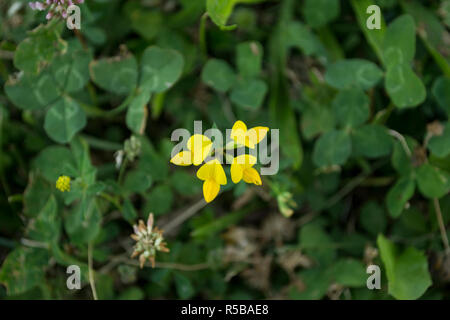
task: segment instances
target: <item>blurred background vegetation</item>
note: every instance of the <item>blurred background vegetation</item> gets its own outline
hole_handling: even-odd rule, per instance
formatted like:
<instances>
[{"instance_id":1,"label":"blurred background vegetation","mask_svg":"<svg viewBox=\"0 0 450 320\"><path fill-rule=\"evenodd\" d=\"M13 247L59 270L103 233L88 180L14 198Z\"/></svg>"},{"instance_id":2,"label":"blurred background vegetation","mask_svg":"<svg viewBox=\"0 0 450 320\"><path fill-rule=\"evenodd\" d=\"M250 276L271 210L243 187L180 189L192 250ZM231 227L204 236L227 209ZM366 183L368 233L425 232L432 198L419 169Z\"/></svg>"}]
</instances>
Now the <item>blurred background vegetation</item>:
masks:
<instances>
[{"instance_id":1,"label":"blurred background vegetation","mask_svg":"<svg viewBox=\"0 0 450 320\"><path fill-rule=\"evenodd\" d=\"M68 30L60 19L46 20L46 11L31 11L27 1L7 0L0 3L0 259L0 299L92 299L92 284L88 276L90 267L99 299L418 299L447 299L450 295L450 252L446 227L450 220L450 34L450 1L361 0L87 0L81 6L81 31ZM214 126L224 131L240 119L250 127L261 125L280 129L280 170L276 175L263 177L263 187L229 183L212 203L206 205L193 167L175 167L169 163L172 146L171 132L178 127L193 131L193 120L202 120L204 130ZM155 225L162 228L171 253L156 253L156 267L139 269L138 261L130 258L134 243L130 236L138 219L146 220L151 211L155 216ZM78 264L82 272L82 290L71 291L66 288L66 266ZM366 266L376 263L382 270L380 290L367 290ZM381 30L368 30L366 8L374 3L381 8ZM72 177L72 190L64 194L54 187L60 174ZM162 77L164 85L155 85L153 77Z\"/></svg>"}]
</instances>

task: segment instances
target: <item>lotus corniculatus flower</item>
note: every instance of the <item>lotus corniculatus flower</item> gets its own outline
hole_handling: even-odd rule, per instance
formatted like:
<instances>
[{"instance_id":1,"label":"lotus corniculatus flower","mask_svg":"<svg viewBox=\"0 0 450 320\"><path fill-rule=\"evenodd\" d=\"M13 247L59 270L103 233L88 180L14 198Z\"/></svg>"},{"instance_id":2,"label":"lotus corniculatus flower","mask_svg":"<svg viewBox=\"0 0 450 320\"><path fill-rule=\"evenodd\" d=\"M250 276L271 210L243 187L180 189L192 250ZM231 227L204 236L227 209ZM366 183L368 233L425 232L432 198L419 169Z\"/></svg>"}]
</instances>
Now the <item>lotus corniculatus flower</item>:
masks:
<instances>
[{"instance_id":1,"label":"lotus corniculatus flower","mask_svg":"<svg viewBox=\"0 0 450 320\"><path fill-rule=\"evenodd\" d=\"M248 130L246 125L243 121L238 120L234 124L231 131L231 137L237 144L245 146L249 148L254 149L256 145L264 139L268 132L270 128L260 126L252 128Z\"/></svg>"},{"instance_id":2,"label":"lotus corniculatus flower","mask_svg":"<svg viewBox=\"0 0 450 320\"><path fill-rule=\"evenodd\" d=\"M143 220L139 220L138 224L133 226L135 232L131 236L136 242L131 258L139 256L140 267L143 268L147 259L151 262L153 269L155 265L155 257L157 251L165 252L169 252L169 249L165 246L168 245L164 241L163 234L163 230L160 230L156 227L153 228L154 218L152 213L150 213L146 225Z\"/></svg>"}]
</instances>

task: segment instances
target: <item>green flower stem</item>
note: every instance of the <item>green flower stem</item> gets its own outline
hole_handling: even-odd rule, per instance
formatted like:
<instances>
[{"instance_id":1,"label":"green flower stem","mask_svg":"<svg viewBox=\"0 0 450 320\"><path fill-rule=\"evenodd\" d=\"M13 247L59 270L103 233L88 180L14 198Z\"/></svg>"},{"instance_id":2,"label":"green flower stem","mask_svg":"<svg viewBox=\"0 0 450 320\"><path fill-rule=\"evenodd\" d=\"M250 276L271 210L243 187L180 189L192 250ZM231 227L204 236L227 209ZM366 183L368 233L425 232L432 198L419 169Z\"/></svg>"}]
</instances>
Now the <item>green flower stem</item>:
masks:
<instances>
[{"instance_id":1,"label":"green flower stem","mask_svg":"<svg viewBox=\"0 0 450 320\"><path fill-rule=\"evenodd\" d=\"M125 171L126 167L128 164L128 160L129 159L125 158L122 163L120 169L119 173L118 180L119 185L121 185L123 181Z\"/></svg>"},{"instance_id":2,"label":"green flower stem","mask_svg":"<svg viewBox=\"0 0 450 320\"><path fill-rule=\"evenodd\" d=\"M124 110L126 109L133 99L135 95L135 93L134 91L122 102L123 103L114 109L106 112L106 116L113 116L118 114Z\"/></svg>"},{"instance_id":3,"label":"green flower stem","mask_svg":"<svg viewBox=\"0 0 450 320\"><path fill-rule=\"evenodd\" d=\"M88 264L89 276L89 280L93 296L94 300L98 300L98 298L96 290L94 273L93 264L93 256L92 258L93 251L93 247L92 242L89 242L88 247Z\"/></svg>"},{"instance_id":4,"label":"green flower stem","mask_svg":"<svg viewBox=\"0 0 450 320\"><path fill-rule=\"evenodd\" d=\"M94 137L88 135L82 134L81 137L86 140L89 145L94 148L101 150L112 151L116 151L121 149L122 145L121 144L105 140L104 140Z\"/></svg>"},{"instance_id":5,"label":"green flower stem","mask_svg":"<svg viewBox=\"0 0 450 320\"><path fill-rule=\"evenodd\" d=\"M164 101L166 93L164 92L162 92L154 95L152 101L152 117L153 119L157 119L161 113L162 110L164 105Z\"/></svg>"},{"instance_id":6,"label":"green flower stem","mask_svg":"<svg viewBox=\"0 0 450 320\"><path fill-rule=\"evenodd\" d=\"M23 200L23 195L21 194L16 194L12 195L8 197L8 201L9 203L18 202L22 202Z\"/></svg>"},{"instance_id":7,"label":"green flower stem","mask_svg":"<svg viewBox=\"0 0 450 320\"><path fill-rule=\"evenodd\" d=\"M362 181L361 186L368 187L383 187L391 185L395 178L390 176L386 176L384 177L377 177L367 178L363 183Z\"/></svg>"},{"instance_id":8,"label":"green flower stem","mask_svg":"<svg viewBox=\"0 0 450 320\"><path fill-rule=\"evenodd\" d=\"M98 100L96 91L93 84L90 81L86 86L87 89L90 97L91 101L93 101L94 105L97 105L97 100Z\"/></svg>"},{"instance_id":9,"label":"green flower stem","mask_svg":"<svg viewBox=\"0 0 450 320\"><path fill-rule=\"evenodd\" d=\"M118 199L117 199L106 193L102 192L98 195L108 201L112 204L120 211L122 211L122 207Z\"/></svg>"},{"instance_id":10,"label":"green flower stem","mask_svg":"<svg viewBox=\"0 0 450 320\"><path fill-rule=\"evenodd\" d=\"M383 125L385 124L395 108L395 105L391 102L386 108L381 110L378 112L377 113L371 123Z\"/></svg>"},{"instance_id":11,"label":"green flower stem","mask_svg":"<svg viewBox=\"0 0 450 320\"><path fill-rule=\"evenodd\" d=\"M84 37L79 30L75 29L73 30L75 35L79 41L82 46L84 50L88 50L89 48Z\"/></svg>"},{"instance_id":12,"label":"green flower stem","mask_svg":"<svg viewBox=\"0 0 450 320\"><path fill-rule=\"evenodd\" d=\"M207 54L206 34L206 22L208 17L208 13L206 11L201 18L199 30L199 43L200 49L203 55L203 59L204 57L206 60Z\"/></svg>"},{"instance_id":13,"label":"green flower stem","mask_svg":"<svg viewBox=\"0 0 450 320\"><path fill-rule=\"evenodd\" d=\"M318 30L318 34L320 38L331 53L331 57L332 61L336 61L338 60L345 59L345 56L344 51L341 46L339 42L332 31L331 31L329 27L323 27Z\"/></svg>"},{"instance_id":14,"label":"green flower stem","mask_svg":"<svg viewBox=\"0 0 450 320\"><path fill-rule=\"evenodd\" d=\"M127 108L131 102L135 95L133 90L133 92L122 102L122 104L115 108L111 110L105 111L107 110L103 110L96 106L86 104L78 100L76 100L76 101L90 117L113 117L119 114L123 111L127 109Z\"/></svg>"}]
</instances>

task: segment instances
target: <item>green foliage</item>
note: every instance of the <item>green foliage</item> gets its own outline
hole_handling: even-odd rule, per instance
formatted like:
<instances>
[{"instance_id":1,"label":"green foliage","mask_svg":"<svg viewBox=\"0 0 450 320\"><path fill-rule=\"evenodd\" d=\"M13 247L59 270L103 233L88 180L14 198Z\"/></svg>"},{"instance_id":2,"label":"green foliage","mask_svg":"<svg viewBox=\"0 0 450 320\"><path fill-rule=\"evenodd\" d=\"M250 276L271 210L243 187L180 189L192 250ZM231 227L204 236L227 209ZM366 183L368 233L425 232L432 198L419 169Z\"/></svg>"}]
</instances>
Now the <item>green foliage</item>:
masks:
<instances>
[{"instance_id":1,"label":"green foliage","mask_svg":"<svg viewBox=\"0 0 450 320\"><path fill-rule=\"evenodd\" d=\"M396 65L391 67L387 70L385 86L387 91L395 105L400 108L413 107L418 105L423 102L426 96L426 90L421 80L414 73L408 65Z\"/></svg>"},{"instance_id":2,"label":"green foliage","mask_svg":"<svg viewBox=\"0 0 450 320\"><path fill-rule=\"evenodd\" d=\"M86 115L77 103L69 97L63 97L51 106L46 115L44 124L44 128L48 135L55 141L61 143L65 143L71 141L75 134L81 130L86 124Z\"/></svg>"},{"instance_id":3,"label":"green foliage","mask_svg":"<svg viewBox=\"0 0 450 320\"><path fill-rule=\"evenodd\" d=\"M136 87L138 79L138 66L135 57L131 55L127 55L122 57L105 58L91 62L89 67L92 79L99 87L110 92L118 94L126 94L131 92Z\"/></svg>"},{"instance_id":4,"label":"green foliage","mask_svg":"<svg viewBox=\"0 0 450 320\"><path fill-rule=\"evenodd\" d=\"M430 139L428 146L428 147L432 153L441 158L444 158L450 154L450 124L448 121L443 130L443 131L442 135L434 136Z\"/></svg>"},{"instance_id":5,"label":"green foliage","mask_svg":"<svg viewBox=\"0 0 450 320\"><path fill-rule=\"evenodd\" d=\"M249 78L253 77L257 77L261 72L263 56L263 49L261 45L257 42L246 42L238 45L236 49L237 51L237 59L236 64L240 74L244 77L248 77Z\"/></svg>"},{"instance_id":6,"label":"green foliage","mask_svg":"<svg viewBox=\"0 0 450 320\"><path fill-rule=\"evenodd\" d=\"M368 97L364 93L364 92L357 89L353 89L349 90L343 90L338 93L333 101L333 111L337 122L340 126L344 128L349 127L353 127L358 126L366 122L369 117L369 101Z\"/></svg>"},{"instance_id":7,"label":"green foliage","mask_svg":"<svg viewBox=\"0 0 450 320\"><path fill-rule=\"evenodd\" d=\"M329 1L325 0L306 0L304 4L303 10L303 14L308 25L312 27L320 27L327 24L338 16L340 11L340 2L337 0L333 0Z\"/></svg>"},{"instance_id":8,"label":"green foliage","mask_svg":"<svg viewBox=\"0 0 450 320\"><path fill-rule=\"evenodd\" d=\"M389 293L398 299L418 299L432 283L428 271L428 264L424 253L412 247L409 247L402 251L394 244L383 236L381 234L377 240L378 247L380 251L381 258L386 269L386 273L389 283Z\"/></svg>"},{"instance_id":9,"label":"green foliage","mask_svg":"<svg viewBox=\"0 0 450 320\"><path fill-rule=\"evenodd\" d=\"M425 197L430 198L439 198L447 194L450 190L450 175L444 171L427 163L420 166L417 171L417 181L418 187L420 191Z\"/></svg>"},{"instance_id":10,"label":"green foliage","mask_svg":"<svg viewBox=\"0 0 450 320\"><path fill-rule=\"evenodd\" d=\"M268 89L266 83L259 78L261 71L261 67L263 52L262 46L257 42L246 42L238 45L236 49L236 62L238 70L237 76L227 62L217 59L210 59L205 65L202 72L202 81L209 86L220 92L228 92L231 88L230 96L230 100L235 104L244 110L259 109L262 105Z\"/></svg>"},{"instance_id":11,"label":"green foliage","mask_svg":"<svg viewBox=\"0 0 450 320\"><path fill-rule=\"evenodd\" d=\"M360 222L363 228L369 233L376 236L377 235L385 232L387 225L387 219L383 208L379 206L376 202L370 201L372 202L368 202L362 207L360 215Z\"/></svg>"},{"instance_id":12,"label":"green foliage","mask_svg":"<svg viewBox=\"0 0 450 320\"><path fill-rule=\"evenodd\" d=\"M35 240L44 242L53 243L57 243L59 238L60 228L60 219L57 215L57 203L55 197L51 194L47 202L38 214L36 218L29 226L26 232L28 237Z\"/></svg>"},{"instance_id":13,"label":"green foliage","mask_svg":"<svg viewBox=\"0 0 450 320\"><path fill-rule=\"evenodd\" d=\"M392 148L392 138L389 136L384 127L374 124L368 124L370 125L365 125L355 130L352 141L353 152L355 155L362 156L369 158L377 158L385 156L389 154Z\"/></svg>"},{"instance_id":14,"label":"green foliage","mask_svg":"<svg viewBox=\"0 0 450 320\"><path fill-rule=\"evenodd\" d=\"M414 107L423 102L426 96L426 90L421 80L413 71L410 65L414 57L416 44L415 29L415 24L413 18L408 15L402 15L388 26L383 43L383 61L387 68L385 87L393 102L398 108Z\"/></svg>"},{"instance_id":15,"label":"green foliage","mask_svg":"<svg viewBox=\"0 0 450 320\"><path fill-rule=\"evenodd\" d=\"M396 65L403 65L408 64L414 59L416 43L414 19L408 15L402 15L394 20L388 27L386 33L383 44L383 59L385 64L388 69Z\"/></svg>"},{"instance_id":16,"label":"green foliage","mask_svg":"<svg viewBox=\"0 0 450 320\"><path fill-rule=\"evenodd\" d=\"M383 75L383 72L372 62L360 59L345 59L337 62L329 66L326 72L325 77L328 84L338 89L347 89L353 87L366 90L376 85Z\"/></svg>"},{"instance_id":17,"label":"green foliage","mask_svg":"<svg viewBox=\"0 0 450 320\"><path fill-rule=\"evenodd\" d=\"M439 77L434 83L432 90L432 92L434 96L440 107L444 109L450 117L450 78L444 77Z\"/></svg>"},{"instance_id":18,"label":"green foliage","mask_svg":"<svg viewBox=\"0 0 450 320\"><path fill-rule=\"evenodd\" d=\"M46 13L33 11L22 1L3 1L0 7L0 283L0 299L90 299L93 285L88 273L91 267L99 299L402 299L449 298L445 269L450 206L450 65L448 51L449 1L375 1L381 8L381 29L367 29L369 0L315 0L295 1L233 0L115 1L91 0L81 4L82 30L68 30L61 19L45 19ZM176 141L175 129L187 129L193 135L194 121L202 120L202 131L215 127L224 133L239 119L249 127L268 126L267 140L276 174L262 176L262 186L232 183L229 169L224 170L228 180L212 203L203 202L203 182L196 177L199 166L175 167L170 161ZM161 229L170 252L156 252L154 269L148 261L141 271L138 260L131 258L133 225L151 216L155 219L152 231ZM66 290L66 266L79 265L83 291ZM367 290L367 264L380 265L382 290ZM259 172L270 164L258 163L253 167Z\"/></svg>"},{"instance_id":19,"label":"green foliage","mask_svg":"<svg viewBox=\"0 0 450 320\"><path fill-rule=\"evenodd\" d=\"M333 266L331 270L332 275L334 275L334 281L339 284L350 288L355 287L363 287L366 283L367 275L363 263L359 261L354 259L349 258L337 261Z\"/></svg>"},{"instance_id":20,"label":"green foliage","mask_svg":"<svg viewBox=\"0 0 450 320\"><path fill-rule=\"evenodd\" d=\"M331 263L336 257L336 250L333 244L332 240L326 232L318 225L312 224L308 224L300 230L299 239L300 246L305 250L306 254L311 257L320 265L326 265Z\"/></svg>"},{"instance_id":21,"label":"green foliage","mask_svg":"<svg viewBox=\"0 0 450 320\"><path fill-rule=\"evenodd\" d=\"M227 25L228 18L229 18L233 10L234 6L240 3L257 3L265 0L206 0L206 10L213 22L223 30L230 30L234 29L237 25Z\"/></svg>"},{"instance_id":22,"label":"green foliage","mask_svg":"<svg viewBox=\"0 0 450 320\"><path fill-rule=\"evenodd\" d=\"M29 73L36 74L40 72L46 65L48 65L59 52L63 52L66 48L67 44L60 37L62 27L62 23L52 23L45 26L42 25L30 32L29 37L24 40L17 46L14 57L14 65L19 69Z\"/></svg>"},{"instance_id":23,"label":"green foliage","mask_svg":"<svg viewBox=\"0 0 450 320\"><path fill-rule=\"evenodd\" d=\"M414 180L408 177L403 177L396 182L389 190L387 194L386 200L386 204L388 209L391 216L395 218L399 216L402 212L406 204L414 194L415 188L415 184Z\"/></svg>"},{"instance_id":24,"label":"green foliage","mask_svg":"<svg viewBox=\"0 0 450 320\"><path fill-rule=\"evenodd\" d=\"M141 63L140 85L143 90L148 90L152 92L157 92L157 93L165 91L171 87L180 77L183 69L184 63L183 56L175 50L167 49L163 49L152 46L146 49L143 53Z\"/></svg>"},{"instance_id":25,"label":"green foliage","mask_svg":"<svg viewBox=\"0 0 450 320\"><path fill-rule=\"evenodd\" d=\"M233 89L230 95L230 100L239 106L245 109L255 109L259 108L262 104L267 91L267 86L264 81L258 79L254 79L246 80L248 79L243 79L237 82L237 86Z\"/></svg>"},{"instance_id":26,"label":"green foliage","mask_svg":"<svg viewBox=\"0 0 450 320\"><path fill-rule=\"evenodd\" d=\"M5 284L9 295L18 295L26 292L36 286L41 284L44 280L45 272L48 262L49 255L46 249L26 248L17 248L9 254L3 263L0 273L0 282Z\"/></svg>"},{"instance_id":27,"label":"green foliage","mask_svg":"<svg viewBox=\"0 0 450 320\"><path fill-rule=\"evenodd\" d=\"M340 165L344 164L347 160L351 153L351 139L348 133L344 131L333 130L326 133L320 137L315 146L313 154L313 159L314 163L318 166L325 166Z\"/></svg>"},{"instance_id":28,"label":"green foliage","mask_svg":"<svg viewBox=\"0 0 450 320\"><path fill-rule=\"evenodd\" d=\"M227 62L222 60L216 59L210 59L205 65L202 74L202 81L216 90L221 92L225 92L229 90L233 86L236 77L234 72Z\"/></svg>"}]
</instances>

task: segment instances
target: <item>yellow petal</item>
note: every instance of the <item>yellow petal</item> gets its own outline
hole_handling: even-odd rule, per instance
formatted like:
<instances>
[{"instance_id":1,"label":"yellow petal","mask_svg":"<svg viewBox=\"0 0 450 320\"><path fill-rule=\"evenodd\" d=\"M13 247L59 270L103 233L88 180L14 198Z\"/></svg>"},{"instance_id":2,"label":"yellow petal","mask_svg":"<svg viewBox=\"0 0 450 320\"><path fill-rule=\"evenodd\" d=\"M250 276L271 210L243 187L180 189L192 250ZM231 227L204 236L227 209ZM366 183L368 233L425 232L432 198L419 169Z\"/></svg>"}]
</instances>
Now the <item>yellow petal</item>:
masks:
<instances>
[{"instance_id":1,"label":"yellow petal","mask_svg":"<svg viewBox=\"0 0 450 320\"><path fill-rule=\"evenodd\" d=\"M218 160L215 160L214 165L214 172L213 170L214 179L216 182L222 185L226 185L227 184L227 180L225 172L222 166Z\"/></svg>"},{"instance_id":2,"label":"yellow petal","mask_svg":"<svg viewBox=\"0 0 450 320\"><path fill-rule=\"evenodd\" d=\"M262 185L261 177L260 176L256 169L252 168L246 168L243 173L243 180L247 183L252 183L256 185Z\"/></svg>"},{"instance_id":3,"label":"yellow petal","mask_svg":"<svg viewBox=\"0 0 450 320\"><path fill-rule=\"evenodd\" d=\"M201 159L200 163L196 164L195 163L193 164L198 165L202 163L205 159L206 158L207 158L211 151L213 145L214 144L210 143L205 146L204 146L202 150Z\"/></svg>"},{"instance_id":4,"label":"yellow petal","mask_svg":"<svg viewBox=\"0 0 450 320\"><path fill-rule=\"evenodd\" d=\"M221 164L220 163L217 159L213 159L208 162L200 167L200 168L197 172L197 176L200 180L204 180L205 181L209 179L216 181L219 184L223 184L224 186L227 182L226 175Z\"/></svg>"},{"instance_id":5,"label":"yellow petal","mask_svg":"<svg viewBox=\"0 0 450 320\"><path fill-rule=\"evenodd\" d=\"M203 185L203 192L205 201L209 203L210 202L218 195L220 189L220 185L215 181L211 179L209 179L205 181Z\"/></svg>"},{"instance_id":6,"label":"yellow petal","mask_svg":"<svg viewBox=\"0 0 450 320\"><path fill-rule=\"evenodd\" d=\"M244 145L245 145L245 140L247 129L247 127L244 122L243 122L239 120L234 123L234 124L231 131L231 139L232 139L239 144Z\"/></svg>"},{"instance_id":7,"label":"yellow petal","mask_svg":"<svg viewBox=\"0 0 450 320\"><path fill-rule=\"evenodd\" d=\"M170 161L172 163L176 165L183 166L187 166L192 164L192 156L191 152L187 151L182 151L173 157Z\"/></svg>"},{"instance_id":8,"label":"yellow petal","mask_svg":"<svg viewBox=\"0 0 450 320\"><path fill-rule=\"evenodd\" d=\"M189 150L194 151L202 149L208 145L213 143L212 142L208 137L200 134L195 134L189 138L187 142L187 146Z\"/></svg>"},{"instance_id":9,"label":"yellow petal","mask_svg":"<svg viewBox=\"0 0 450 320\"><path fill-rule=\"evenodd\" d=\"M194 135L190 137L187 143L187 145L188 149L192 151L193 157L193 161L192 161L194 165L200 165L203 161L208 155L211 149L212 145L212 141L207 137L203 135L199 134L194 134Z\"/></svg>"},{"instance_id":10,"label":"yellow petal","mask_svg":"<svg viewBox=\"0 0 450 320\"><path fill-rule=\"evenodd\" d=\"M231 176L233 183L237 184L238 183L240 182L243 176L244 169L243 165L236 163L234 160L231 166Z\"/></svg>"},{"instance_id":11,"label":"yellow petal","mask_svg":"<svg viewBox=\"0 0 450 320\"><path fill-rule=\"evenodd\" d=\"M264 139L269 129L268 127L264 127L258 126L260 127L255 127L250 129L246 134L246 143L245 145L250 148L253 148L260 142Z\"/></svg>"},{"instance_id":12,"label":"yellow petal","mask_svg":"<svg viewBox=\"0 0 450 320\"><path fill-rule=\"evenodd\" d=\"M240 155L235 158L234 157L233 163L243 165L243 167L252 167L257 161L256 157L253 156L248 154L243 154L245 155Z\"/></svg>"},{"instance_id":13,"label":"yellow petal","mask_svg":"<svg viewBox=\"0 0 450 320\"><path fill-rule=\"evenodd\" d=\"M244 132L248 131L247 130L247 127L245 123L243 121L239 120L235 122L232 128L232 133L233 135L233 131L242 130Z\"/></svg>"},{"instance_id":14,"label":"yellow petal","mask_svg":"<svg viewBox=\"0 0 450 320\"><path fill-rule=\"evenodd\" d=\"M211 173L212 166L211 166L210 162L208 162L200 167L196 174L199 179L205 181L212 178L213 175Z\"/></svg>"}]
</instances>

